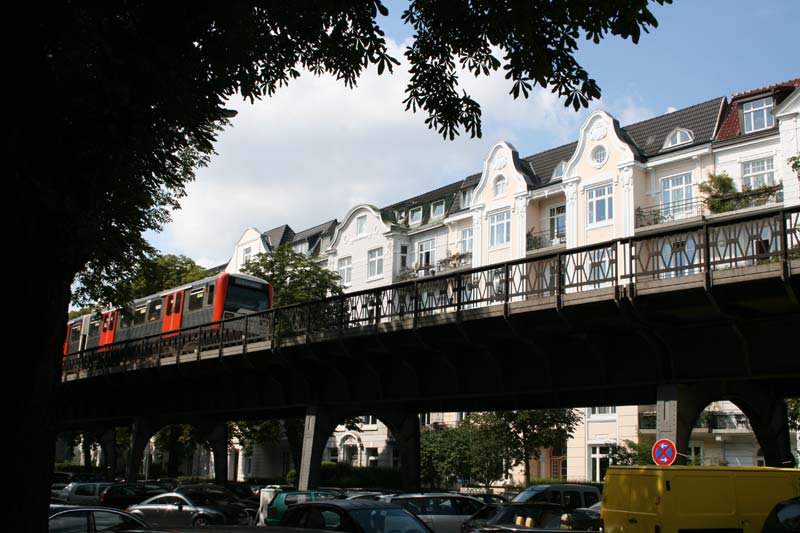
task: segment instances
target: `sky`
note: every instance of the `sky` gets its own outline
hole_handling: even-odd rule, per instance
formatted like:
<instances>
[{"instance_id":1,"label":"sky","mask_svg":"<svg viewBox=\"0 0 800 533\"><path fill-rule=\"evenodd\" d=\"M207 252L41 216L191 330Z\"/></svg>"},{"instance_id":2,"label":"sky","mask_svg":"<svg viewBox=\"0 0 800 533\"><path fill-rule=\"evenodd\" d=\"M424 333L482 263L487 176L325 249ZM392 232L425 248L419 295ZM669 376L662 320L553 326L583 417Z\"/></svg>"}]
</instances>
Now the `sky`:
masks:
<instances>
[{"instance_id":1,"label":"sky","mask_svg":"<svg viewBox=\"0 0 800 533\"><path fill-rule=\"evenodd\" d=\"M296 232L333 219L342 220L352 207L361 203L385 206L459 180L480 171L491 146L501 139L514 145L522 158L575 140L582 121L595 109L603 109L618 119L623 126L715 98L799 77L798 31L800 19L800 0L677 0L671 5L650 7L660 24L636 44L611 36L596 44L583 40L576 59L600 85L603 97L579 112L564 107L560 99L546 89L536 88L528 99L512 99L510 85L499 72L488 78L461 77L461 84L483 107L483 137L471 139L465 133L454 141L446 140L424 125L425 114L406 112L402 101L409 76L404 63L391 75L378 76L374 68L366 72L352 91L330 77L315 77L306 73L274 96L252 104L235 97L227 105L239 112L214 145L217 153L206 168L199 169L172 221L160 232L145 235L161 253L186 255L207 268L228 262L238 238L251 226L263 232L286 223ZM400 19L404 2L386 2L390 15L377 21L386 33L390 53L399 60L413 33Z\"/></svg>"}]
</instances>

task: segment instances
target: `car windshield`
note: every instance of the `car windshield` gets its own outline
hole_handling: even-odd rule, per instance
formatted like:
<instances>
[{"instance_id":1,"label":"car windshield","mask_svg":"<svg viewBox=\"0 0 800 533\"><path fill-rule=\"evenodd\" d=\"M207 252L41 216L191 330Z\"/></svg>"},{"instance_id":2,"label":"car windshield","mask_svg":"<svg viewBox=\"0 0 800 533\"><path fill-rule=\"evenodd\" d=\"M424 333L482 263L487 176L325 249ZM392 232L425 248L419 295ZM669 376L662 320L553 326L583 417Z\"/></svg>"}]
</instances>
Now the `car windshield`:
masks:
<instances>
[{"instance_id":1,"label":"car windshield","mask_svg":"<svg viewBox=\"0 0 800 533\"><path fill-rule=\"evenodd\" d=\"M409 512L402 509L380 508L382 509L364 509L354 510L350 512L351 517L359 524L365 533L387 533L392 532L415 533L429 533L423 523Z\"/></svg>"},{"instance_id":2,"label":"car windshield","mask_svg":"<svg viewBox=\"0 0 800 533\"><path fill-rule=\"evenodd\" d=\"M599 501L589 507L588 508L588 509L599 512L601 511L601 501Z\"/></svg>"},{"instance_id":3,"label":"car windshield","mask_svg":"<svg viewBox=\"0 0 800 533\"><path fill-rule=\"evenodd\" d=\"M529 488L520 493L514 497L513 502L525 502L527 501L537 494L544 491L549 487L546 485L542 485Z\"/></svg>"}]
</instances>

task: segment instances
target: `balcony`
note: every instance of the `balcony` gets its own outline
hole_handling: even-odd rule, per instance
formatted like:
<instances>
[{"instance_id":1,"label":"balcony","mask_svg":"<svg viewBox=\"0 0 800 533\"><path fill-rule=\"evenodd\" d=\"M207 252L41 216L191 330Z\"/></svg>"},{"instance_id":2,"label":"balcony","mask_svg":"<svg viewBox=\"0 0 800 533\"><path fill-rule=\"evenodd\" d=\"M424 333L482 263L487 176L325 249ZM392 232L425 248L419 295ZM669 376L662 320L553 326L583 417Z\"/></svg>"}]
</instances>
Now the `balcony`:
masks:
<instances>
[{"instance_id":1,"label":"balcony","mask_svg":"<svg viewBox=\"0 0 800 533\"><path fill-rule=\"evenodd\" d=\"M710 213L721 213L734 211L749 208L775 204L783 202L783 186L780 182L778 185L770 186L765 186L754 189L747 189L741 192L730 194L715 196L709 196L705 202Z\"/></svg>"},{"instance_id":2,"label":"balcony","mask_svg":"<svg viewBox=\"0 0 800 533\"><path fill-rule=\"evenodd\" d=\"M560 228L554 228L536 233L530 232L526 234L526 251L528 252L551 247L561 245L566 243L566 228L562 227Z\"/></svg>"},{"instance_id":3,"label":"balcony","mask_svg":"<svg viewBox=\"0 0 800 533\"><path fill-rule=\"evenodd\" d=\"M655 225L677 220L705 215L707 211L706 202L701 199L695 199L691 200L674 202L646 208L638 207L636 210L635 228Z\"/></svg>"},{"instance_id":4,"label":"balcony","mask_svg":"<svg viewBox=\"0 0 800 533\"><path fill-rule=\"evenodd\" d=\"M456 253L450 254L445 258L438 261L437 266L437 272L442 273L472 267L472 252L467 252L463 253L457 252Z\"/></svg>"}]
</instances>

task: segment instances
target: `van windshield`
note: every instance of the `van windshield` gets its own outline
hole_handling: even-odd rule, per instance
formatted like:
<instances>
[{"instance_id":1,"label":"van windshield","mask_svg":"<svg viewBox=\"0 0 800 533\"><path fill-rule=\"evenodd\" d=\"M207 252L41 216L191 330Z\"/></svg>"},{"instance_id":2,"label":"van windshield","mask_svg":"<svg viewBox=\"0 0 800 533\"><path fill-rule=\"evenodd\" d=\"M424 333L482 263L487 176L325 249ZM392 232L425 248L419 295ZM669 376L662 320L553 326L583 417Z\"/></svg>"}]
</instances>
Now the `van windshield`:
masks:
<instances>
[{"instance_id":1,"label":"van windshield","mask_svg":"<svg viewBox=\"0 0 800 533\"><path fill-rule=\"evenodd\" d=\"M515 497L512 501L516 503L522 502L526 502L530 500L534 499L534 497L542 493L548 489L550 485L540 485L531 487L523 491Z\"/></svg>"}]
</instances>

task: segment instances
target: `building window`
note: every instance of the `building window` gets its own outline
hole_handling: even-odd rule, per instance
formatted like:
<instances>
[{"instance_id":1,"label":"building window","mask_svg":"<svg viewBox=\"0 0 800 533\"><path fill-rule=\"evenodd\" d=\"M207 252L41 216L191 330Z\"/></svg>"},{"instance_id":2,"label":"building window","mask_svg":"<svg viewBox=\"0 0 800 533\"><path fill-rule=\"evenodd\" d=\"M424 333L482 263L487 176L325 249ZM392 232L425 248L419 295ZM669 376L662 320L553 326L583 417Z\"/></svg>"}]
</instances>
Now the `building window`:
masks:
<instances>
[{"instance_id":1,"label":"building window","mask_svg":"<svg viewBox=\"0 0 800 533\"><path fill-rule=\"evenodd\" d=\"M357 217L356 221L357 231L357 235L360 236L367 234L367 218L366 214L361 216Z\"/></svg>"},{"instance_id":2,"label":"building window","mask_svg":"<svg viewBox=\"0 0 800 533\"><path fill-rule=\"evenodd\" d=\"M408 245L400 245L400 269L402 270L408 268Z\"/></svg>"},{"instance_id":3,"label":"building window","mask_svg":"<svg viewBox=\"0 0 800 533\"><path fill-rule=\"evenodd\" d=\"M608 156L606 148L603 146L596 146L591 153L591 159L592 163L595 167L599 167L603 165L606 161Z\"/></svg>"},{"instance_id":4,"label":"building window","mask_svg":"<svg viewBox=\"0 0 800 533\"><path fill-rule=\"evenodd\" d=\"M602 482L610 463L609 458L609 453L610 449L609 446L591 446L591 481L598 482Z\"/></svg>"},{"instance_id":5,"label":"building window","mask_svg":"<svg viewBox=\"0 0 800 533\"><path fill-rule=\"evenodd\" d=\"M506 193L507 185L506 177L500 176L494 181L494 196L496 197L504 195Z\"/></svg>"},{"instance_id":6,"label":"building window","mask_svg":"<svg viewBox=\"0 0 800 533\"><path fill-rule=\"evenodd\" d=\"M744 124L744 132L747 133L773 127L774 126L773 107L773 97L765 98L742 104Z\"/></svg>"},{"instance_id":7,"label":"building window","mask_svg":"<svg viewBox=\"0 0 800 533\"><path fill-rule=\"evenodd\" d=\"M383 248L379 248L368 251L368 278L374 278L382 276L383 270Z\"/></svg>"},{"instance_id":8,"label":"building window","mask_svg":"<svg viewBox=\"0 0 800 533\"><path fill-rule=\"evenodd\" d=\"M768 158L750 161L742 163L742 190L755 189L766 186L775 186L773 162L773 158Z\"/></svg>"},{"instance_id":9,"label":"building window","mask_svg":"<svg viewBox=\"0 0 800 533\"><path fill-rule=\"evenodd\" d=\"M472 253L473 249L473 228L468 228L461 231L460 250L462 254Z\"/></svg>"},{"instance_id":10,"label":"building window","mask_svg":"<svg viewBox=\"0 0 800 533\"><path fill-rule=\"evenodd\" d=\"M410 219L409 223L413 225L421 223L422 219L422 207L416 207L418 208L411 209L409 213Z\"/></svg>"},{"instance_id":11,"label":"building window","mask_svg":"<svg viewBox=\"0 0 800 533\"><path fill-rule=\"evenodd\" d=\"M340 283L345 286L349 286L352 281L352 257L346 257L338 260L338 270L340 277Z\"/></svg>"},{"instance_id":12,"label":"building window","mask_svg":"<svg viewBox=\"0 0 800 533\"><path fill-rule=\"evenodd\" d=\"M251 251L252 251L251 247L244 248L242 264L245 265L250 261L251 257Z\"/></svg>"},{"instance_id":13,"label":"building window","mask_svg":"<svg viewBox=\"0 0 800 533\"><path fill-rule=\"evenodd\" d=\"M461 207L464 208L471 207L472 203L472 189L469 189L461 191Z\"/></svg>"},{"instance_id":14,"label":"building window","mask_svg":"<svg viewBox=\"0 0 800 533\"><path fill-rule=\"evenodd\" d=\"M421 425L425 426L429 426L431 423L431 413L427 412L429 413L421 413L419 416Z\"/></svg>"},{"instance_id":15,"label":"building window","mask_svg":"<svg viewBox=\"0 0 800 533\"><path fill-rule=\"evenodd\" d=\"M366 450L367 462L368 466L373 467L378 467L378 449L375 447L367 447Z\"/></svg>"},{"instance_id":16,"label":"building window","mask_svg":"<svg viewBox=\"0 0 800 533\"><path fill-rule=\"evenodd\" d=\"M489 217L489 243L490 247L496 247L510 243L510 233L511 221L510 210L506 210L499 213L491 214Z\"/></svg>"},{"instance_id":17,"label":"building window","mask_svg":"<svg viewBox=\"0 0 800 533\"><path fill-rule=\"evenodd\" d=\"M561 161L554 169L553 171L552 178L559 178L563 177L565 170L566 166L566 162L565 161Z\"/></svg>"},{"instance_id":18,"label":"building window","mask_svg":"<svg viewBox=\"0 0 800 533\"><path fill-rule=\"evenodd\" d=\"M613 219L613 185L609 185L588 190L587 195L588 216L589 224L599 224Z\"/></svg>"},{"instance_id":19,"label":"building window","mask_svg":"<svg viewBox=\"0 0 800 533\"><path fill-rule=\"evenodd\" d=\"M398 468L401 466L400 457L400 448L397 446L393 446L392 449L392 468Z\"/></svg>"},{"instance_id":20,"label":"building window","mask_svg":"<svg viewBox=\"0 0 800 533\"><path fill-rule=\"evenodd\" d=\"M431 218L440 218L444 216L445 212L445 204L444 200L435 202L431 206Z\"/></svg>"},{"instance_id":21,"label":"building window","mask_svg":"<svg viewBox=\"0 0 800 533\"><path fill-rule=\"evenodd\" d=\"M692 173L687 173L681 175L669 177L661 179L662 201L662 206L665 216L682 214L687 211L691 211L690 206L693 199L693 194Z\"/></svg>"},{"instance_id":22,"label":"building window","mask_svg":"<svg viewBox=\"0 0 800 533\"><path fill-rule=\"evenodd\" d=\"M378 421L376 416L371 415L366 415L361 417L362 421L362 424L367 425L376 425Z\"/></svg>"},{"instance_id":23,"label":"building window","mask_svg":"<svg viewBox=\"0 0 800 533\"><path fill-rule=\"evenodd\" d=\"M429 239L418 243L418 249L417 247L419 268L425 268L434 264L435 260L435 239Z\"/></svg>"},{"instance_id":24,"label":"building window","mask_svg":"<svg viewBox=\"0 0 800 533\"><path fill-rule=\"evenodd\" d=\"M605 417L612 416L616 415L616 406L599 406L597 407L590 407L589 413L591 417L599 416L600 417Z\"/></svg>"},{"instance_id":25,"label":"building window","mask_svg":"<svg viewBox=\"0 0 800 533\"><path fill-rule=\"evenodd\" d=\"M329 461L334 462L338 462L338 448L336 447L329 447L328 450Z\"/></svg>"},{"instance_id":26,"label":"building window","mask_svg":"<svg viewBox=\"0 0 800 533\"><path fill-rule=\"evenodd\" d=\"M549 227L550 239L553 241L560 241L565 238L566 232L566 207L563 205L555 207L549 209Z\"/></svg>"},{"instance_id":27,"label":"building window","mask_svg":"<svg viewBox=\"0 0 800 533\"><path fill-rule=\"evenodd\" d=\"M306 241L301 243L300 243L293 246L293 250L295 253L307 255L308 251L308 242Z\"/></svg>"},{"instance_id":28,"label":"building window","mask_svg":"<svg viewBox=\"0 0 800 533\"><path fill-rule=\"evenodd\" d=\"M688 130L683 129L679 128L672 133L667 139L662 149L666 149L693 141L693 137L692 133Z\"/></svg>"}]
</instances>

